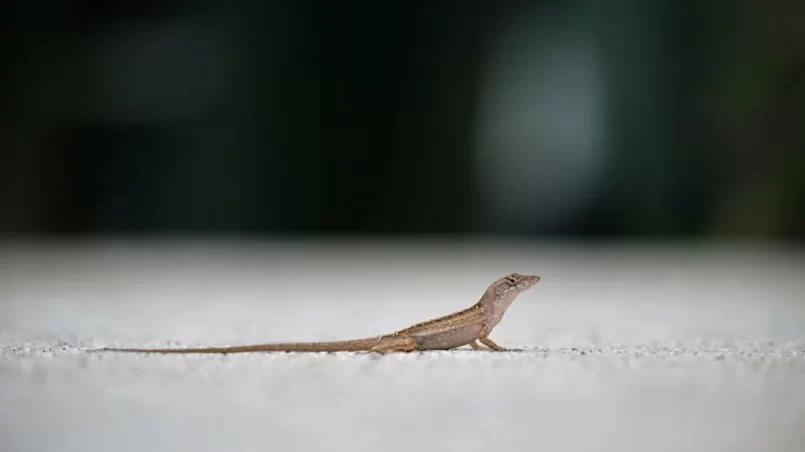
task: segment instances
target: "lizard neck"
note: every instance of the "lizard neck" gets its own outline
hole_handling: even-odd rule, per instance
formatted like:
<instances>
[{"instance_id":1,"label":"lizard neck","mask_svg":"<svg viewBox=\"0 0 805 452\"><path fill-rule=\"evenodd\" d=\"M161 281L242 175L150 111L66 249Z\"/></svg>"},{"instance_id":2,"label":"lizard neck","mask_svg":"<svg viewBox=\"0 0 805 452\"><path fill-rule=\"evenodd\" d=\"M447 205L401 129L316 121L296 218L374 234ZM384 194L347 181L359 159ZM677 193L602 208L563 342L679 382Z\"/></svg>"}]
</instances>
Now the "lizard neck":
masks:
<instances>
[{"instance_id":1,"label":"lizard neck","mask_svg":"<svg viewBox=\"0 0 805 452\"><path fill-rule=\"evenodd\" d=\"M500 322L503 316L516 297L517 293L500 294L490 287L480 300L478 304L482 306L489 321L493 326Z\"/></svg>"}]
</instances>

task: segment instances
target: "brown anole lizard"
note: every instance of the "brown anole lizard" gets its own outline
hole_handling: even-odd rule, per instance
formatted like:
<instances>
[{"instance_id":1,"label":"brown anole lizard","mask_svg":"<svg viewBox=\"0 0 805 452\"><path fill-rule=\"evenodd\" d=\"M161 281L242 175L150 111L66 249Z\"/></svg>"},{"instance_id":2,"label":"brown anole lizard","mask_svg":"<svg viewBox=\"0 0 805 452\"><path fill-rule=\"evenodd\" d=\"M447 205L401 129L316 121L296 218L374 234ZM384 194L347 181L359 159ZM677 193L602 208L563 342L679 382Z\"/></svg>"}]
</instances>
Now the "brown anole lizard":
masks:
<instances>
[{"instance_id":1,"label":"brown anole lizard","mask_svg":"<svg viewBox=\"0 0 805 452\"><path fill-rule=\"evenodd\" d=\"M491 350L500 351L505 350L487 337L491 331L501 320L505 312L516 297L539 282L541 277L534 275L524 275L513 273L492 283L477 303L466 309L445 316L422 322L392 333L378 336L344 341L321 342L272 343L266 344L218 347L175 349L105 348L93 350L97 351L186 354L193 353L211 353L222 354L252 352L314 352L367 351L383 353L431 350L446 350L469 344L473 349L480 350L479 341Z\"/></svg>"}]
</instances>

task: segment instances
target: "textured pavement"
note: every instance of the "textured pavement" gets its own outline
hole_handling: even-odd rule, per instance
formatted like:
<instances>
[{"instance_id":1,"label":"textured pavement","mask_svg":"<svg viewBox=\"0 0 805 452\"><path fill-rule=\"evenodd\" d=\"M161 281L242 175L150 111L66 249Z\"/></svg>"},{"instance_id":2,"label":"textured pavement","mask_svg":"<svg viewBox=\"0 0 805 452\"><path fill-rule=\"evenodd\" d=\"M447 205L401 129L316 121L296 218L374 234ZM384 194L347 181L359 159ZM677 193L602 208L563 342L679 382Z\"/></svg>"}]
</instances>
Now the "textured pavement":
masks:
<instances>
[{"instance_id":1,"label":"textured pavement","mask_svg":"<svg viewBox=\"0 0 805 452\"><path fill-rule=\"evenodd\" d=\"M353 451L469 450L632 451L803 451L805 443L805 262L801 254L753 247L665 248L586 247L569 245L428 243L400 246L377 244L352 249L344 244L106 244L53 247L7 246L0 248L0 434L4 451L348 450ZM102 346L196 346L296 340L337 340L386 332L473 304L491 281L510 272L538 273L544 280L518 299L490 337L515 351L497 353L462 350L380 356L359 353L204 355L89 354L84 350Z\"/></svg>"}]
</instances>

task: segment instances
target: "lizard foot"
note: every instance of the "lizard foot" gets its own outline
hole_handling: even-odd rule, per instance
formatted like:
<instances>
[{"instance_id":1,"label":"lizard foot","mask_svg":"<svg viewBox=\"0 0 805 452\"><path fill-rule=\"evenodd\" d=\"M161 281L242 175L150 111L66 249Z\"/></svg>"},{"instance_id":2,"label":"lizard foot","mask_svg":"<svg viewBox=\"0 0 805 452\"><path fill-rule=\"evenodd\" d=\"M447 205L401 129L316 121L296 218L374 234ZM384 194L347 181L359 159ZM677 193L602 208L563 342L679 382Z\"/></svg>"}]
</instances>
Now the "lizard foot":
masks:
<instances>
[{"instance_id":1,"label":"lizard foot","mask_svg":"<svg viewBox=\"0 0 805 452\"><path fill-rule=\"evenodd\" d=\"M377 345L371 348L370 351L380 353L403 352L410 352L416 350L416 344L413 338L409 337L405 337L397 340Z\"/></svg>"}]
</instances>

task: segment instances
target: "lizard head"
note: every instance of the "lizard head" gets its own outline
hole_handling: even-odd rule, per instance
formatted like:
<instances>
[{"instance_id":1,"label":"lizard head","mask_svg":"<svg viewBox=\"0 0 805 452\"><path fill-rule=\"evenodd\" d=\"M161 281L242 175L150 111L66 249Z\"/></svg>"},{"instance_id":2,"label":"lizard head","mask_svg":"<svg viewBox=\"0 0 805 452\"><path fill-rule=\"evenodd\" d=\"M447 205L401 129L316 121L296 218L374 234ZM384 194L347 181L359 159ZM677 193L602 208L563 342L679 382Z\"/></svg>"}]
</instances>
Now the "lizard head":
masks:
<instances>
[{"instance_id":1,"label":"lizard head","mask_svg":"<svg viewBox=\"0 0 805 452\"><path fill-rule=\"evenodd\" d=\"M536 285L541 280L540 276L534 275L525 275L513 273L496 281L489 286L486 300L493 316L498 321L502 318L503 314L512 302L516 299L518 295Z\"/></svg>"},{"instance_id":2,"label":"lizard head","mask_svg":"<svg viewBox=\"0 0 805 452\"><path fill-rule=\"evenodd\" d=\"M509 295L516 295L536 285L541 280L540 276L534 275L525 275L513 273L500 279L494 284L496 293L500 296Z\"/></svg>"}]
</instances>

